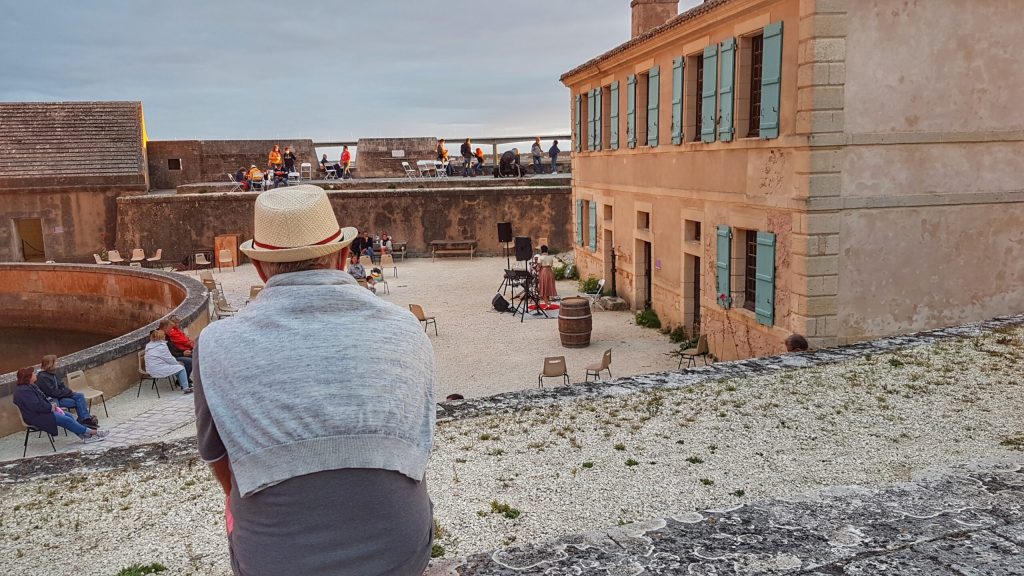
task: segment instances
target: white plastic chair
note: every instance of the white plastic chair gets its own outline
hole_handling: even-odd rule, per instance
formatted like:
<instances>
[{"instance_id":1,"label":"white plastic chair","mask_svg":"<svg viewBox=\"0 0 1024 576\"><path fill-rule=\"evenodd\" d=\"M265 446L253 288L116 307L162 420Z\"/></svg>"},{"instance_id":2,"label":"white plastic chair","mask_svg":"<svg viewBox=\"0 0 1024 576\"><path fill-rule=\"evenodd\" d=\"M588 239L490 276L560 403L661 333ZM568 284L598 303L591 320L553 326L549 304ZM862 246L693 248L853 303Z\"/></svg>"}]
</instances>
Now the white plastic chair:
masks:
<instances>
[{"instance_id":1,"label":"white plastic chair","mask_svg":"<svg viewBox=\"0 0 1024 576\"><path fill-rule=\"evenodd\" d=\"M103 260L99 255L100 254L94 254L95 263L101 265L107 265L112 264L111 262L107 260Z\"/></svg>"},{"instance_id":2,"label":"white plastic chair","mask_svg":"<svg viewBox=\"0 0 1024 576\"><path fill-rule=\"evenodd\" d=\"M447 179L447 169L448 163L440 161L434 161L435 177L439 179Z\"/></svg>"},{"instance_id":3,"label":"white plastic chair","mask_svg":"<svg viewBox=\"0 0 1024 576\"><path fill-rule=\"evenodd\" d=\"M225 265L230 265L234 272L234 261L231 254L230 250L226 249L221 249L218 254L218 269L220 269Z\"/></svg>"},{"instance_id":4,"label":"white plastic chair","mask_svg":"<svg viewBox=\"0 0 1024 576\"><path fill-rule=\"evenodd\" d=\"M88 400L88 406L91 410L93 398L100 398L104 408L105 415L109 417L105 401L104 393L89 386L87 378L84 372L80 370L76 370L67 374L67 382L68 386L72 391L82 393L86 400Z\"/></svg>"},{"instance_id":5,"label":"white plastic chair","mask_svg":"<svg viewBox=\"0 0 1024 576\"><path fill-rule=\"evenodd\" d=\"M301 182L301 174L298 172L288 172L289 185L293 180L296 184Z\"/></svg>"},{"instance_id":6,"label":"white plastic chair","mask_svg":"<svg viewBox=\"0 0 1024 576\"><path fill-rule=\"evenodd\" d=\"M402 161L402 166L404 171L407 178L414 178L418 177L417 171L412 167L408 161Z\"/></svg>"},{"instance_id":7,"label":"white plastic chair","mask_svg":"<svg viewBox=\"0 0 1024 576\"><path fill-rule=\"evenodd\" d=\"M122 258L118 250L109 250L108 253L108 259L110 263L117 264L122 264L126 263L126 260Z\"/></svg>"},{"instance_id":8,"label":"white plastic chair","mask_svg":"<svg viewBox=\"0 0 1024 576\"><path fill-rule=\"evenodd\" d=\"M137 263L141 264L146 259L145 254L143 249L133 249L132 254L130 260L131 263Z\"/></svg>"},{"instance_id":9,"label":"white plastic chair","mask_svg":"<svg viewBox=\"0 0 1024 576\"><path fill-rule=\"evenodd\" d=\"M312 180L312 164L308 162L304 162L300 164L300 169L299 173L300 175L300 179Z\"/></svg>"},{"instance_id":10,"label":"white plastic chair","mask_svg":"<svg viewBox=\"0 0 1024 576\"><path fill-rule=\"evenodd\" d=\"M595 290L596 291L582 293L582 296L588 297L592 302L596 302L601 296L605 283L605 279L601 278L599 281Z\"/></svg>"},{"instance_id":11,"label":"white plastic chair","mask_svg":"<svg viewBox=\"0 0 1024 576\"><path fill-rule=\"evenodd\" d=\"M162 248L158 248L152 257L145 259L151 265L160 262L162 259Z\"/></svg>"},{"instance_id":12,"label":"white plastic chair","mask_svg":"<svg viewBox=\"0 0 1024 576\"><path fill-rule=\"evenodd\" d=\"M337 179L337 171L333 168L327 168L326 173L325 180Z\"/></svg>"}]
</instances>

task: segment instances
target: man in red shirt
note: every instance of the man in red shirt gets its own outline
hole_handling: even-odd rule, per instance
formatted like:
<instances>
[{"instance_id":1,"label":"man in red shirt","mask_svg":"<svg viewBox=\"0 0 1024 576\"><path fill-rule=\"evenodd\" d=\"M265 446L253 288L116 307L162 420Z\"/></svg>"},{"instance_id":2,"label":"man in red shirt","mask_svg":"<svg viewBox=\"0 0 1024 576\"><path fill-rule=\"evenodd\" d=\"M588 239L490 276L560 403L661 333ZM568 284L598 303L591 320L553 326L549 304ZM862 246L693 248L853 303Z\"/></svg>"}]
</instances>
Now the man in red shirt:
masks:
<instances>
[{"instance_id":1,"label":"man in red shirt","mask_svg":"<svg viewBox=\"0 0 1024 576\"><path fill-rule=\"evenodd\" d=\"M341 178L351 178L350 166L351 160L351 154L349 150L347 145L345 145L342 152L340 162L342 170Z\"/></svg>"},{"instance_id":2,"label":"man in red shirt","mask_svg":"<svg viewBox=\"0 0 1024 576\"><path fill-rule=\"evenodd\" d=\"M172 316L168 318L174 326L167 331L168 340L186 356L191 357L195 342L187 336L180 328L180 319L176 316Z\"/></svg>"}]
</instances>

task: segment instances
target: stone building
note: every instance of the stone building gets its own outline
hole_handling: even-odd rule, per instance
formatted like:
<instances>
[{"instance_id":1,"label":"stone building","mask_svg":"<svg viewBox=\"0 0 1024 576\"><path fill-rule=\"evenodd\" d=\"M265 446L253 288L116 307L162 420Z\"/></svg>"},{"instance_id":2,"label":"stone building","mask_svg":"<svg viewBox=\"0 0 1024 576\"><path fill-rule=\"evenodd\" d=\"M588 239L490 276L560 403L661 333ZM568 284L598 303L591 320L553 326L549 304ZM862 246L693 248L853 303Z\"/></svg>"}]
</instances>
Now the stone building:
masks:
<instances>
[{"instance_id":1,"label":"stone building","mask_svg":"<svg viewBox=\"0 0 1024 576\"><path fill-rule=\"evenodd\" d=\"M1024 193L1019 182L1024 155L1024 116L1016 100L1024 91L1024 70L1018 59L1024 39L1009 22L1020 22L1019 4L1013 0L928 2L829 0L710 0L680 14L674 0L632 0L633 38L564 74L560 80L571 90L574 137L574 191L577 261L583 274L605 278L637 310L650 305L667 325L699 325L720 359L781 352L786 335L802 332L816 347L984 319L1024 309Z\"/></svg>"},{"instance_id":2,"label":"stone building","mask_svg":"<svg viewBox=\"0 0 1024 576\"><path fill-rule=\"evenodd\" d=\"M92 261L92 254L113 246L116 235L116 200L118 196L144 194L149 188L144 146L146 140L142 104L138 102L61 102L57 103L0 103L0 261Z\"/></svg>"}]
</instances>

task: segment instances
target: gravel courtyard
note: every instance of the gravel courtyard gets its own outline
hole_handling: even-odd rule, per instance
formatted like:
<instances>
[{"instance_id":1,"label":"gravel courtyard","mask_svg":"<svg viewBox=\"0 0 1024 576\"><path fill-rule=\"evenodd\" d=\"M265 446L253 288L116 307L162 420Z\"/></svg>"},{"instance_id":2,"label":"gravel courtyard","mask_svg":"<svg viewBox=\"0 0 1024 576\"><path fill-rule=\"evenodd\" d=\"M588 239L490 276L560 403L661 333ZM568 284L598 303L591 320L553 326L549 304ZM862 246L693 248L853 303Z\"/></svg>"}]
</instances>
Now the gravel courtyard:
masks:
<instances>
[{"instance_id":1,"label":"gravel courtyard","mask_svg":"<svg viewBox=\"0 0 1024 576\"><path fill-rule=\"evenodd\" d=\"M460 555L669 514L796 494L830 485L878 485L908 480L912 471L996 457L1024 463L1024 398L1020 376L1024 361L1024 328L1017 328L818 367L778 371L764 376L724 379L693 387L569 402L498 416L487 416L439 424L428 477L445 556ZM219 493L201 462L191 465L163 465L88 475L64 475L40 482L0 486L0 562L10 574L64 574L66 557L79 556L76 573L111 574L133 563L161 562L174 574L229 574Z\"/></svg>"}]
</instances>

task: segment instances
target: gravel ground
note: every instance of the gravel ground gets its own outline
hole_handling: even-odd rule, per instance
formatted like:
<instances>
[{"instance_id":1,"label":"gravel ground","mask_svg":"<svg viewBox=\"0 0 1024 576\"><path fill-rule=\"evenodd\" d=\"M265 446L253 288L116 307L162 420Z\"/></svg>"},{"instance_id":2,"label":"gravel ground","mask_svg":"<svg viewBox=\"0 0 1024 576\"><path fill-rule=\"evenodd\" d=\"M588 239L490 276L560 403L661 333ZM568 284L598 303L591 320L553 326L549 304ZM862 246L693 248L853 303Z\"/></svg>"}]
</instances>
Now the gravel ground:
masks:
<instances>
[{"instance_id":1,"label":"gravel ground","mask_svg":"<svg viewBox=\"0 0 1024 576\"><path fill-rule=\"evenodd\" d=\"M909 480L911 471L994 457L1024 461L1024 397L1019 376L1024 365L1024 329L1015 329L822 367L787 371L746 379L725 380L700 387L579 402L439 425L428 477L446 556L459 555L673 513L801 493L829 485L875 485ZM66 574L67 558L76 558L75 573L107 575L133 563L162 562L175 574L229 574L218 491L202 464L59 477L40 484L0 486L0 562L5 574Z\"/></svg>"}]
</instances>

